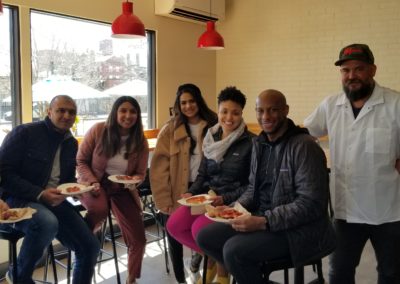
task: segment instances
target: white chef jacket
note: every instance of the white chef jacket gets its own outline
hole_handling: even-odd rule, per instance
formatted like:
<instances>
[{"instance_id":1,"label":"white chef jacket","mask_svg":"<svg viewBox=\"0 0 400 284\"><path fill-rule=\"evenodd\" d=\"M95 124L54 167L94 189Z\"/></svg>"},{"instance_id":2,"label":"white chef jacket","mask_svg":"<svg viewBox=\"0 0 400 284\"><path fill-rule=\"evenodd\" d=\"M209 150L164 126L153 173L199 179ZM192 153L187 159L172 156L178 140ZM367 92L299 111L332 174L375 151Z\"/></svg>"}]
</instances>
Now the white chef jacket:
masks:
<instances>
[{"instance_id":1,"label":"white chef jacket","mask_svg":"<svg viewBox=\"0 0 400 284\"><path fill-rule=\"evenodd\" d=\"M336 218L346 220L351 223L363 223L376 225L400 220L400 176L395 167L395 162L400 156L400 93L380 86L376 83L372 94L355 119L350 102L344 93L326 98L304 122L312 135L318 137L329 135L329 140L331 163L331 189Z\"/></svg>"}]
</instances>

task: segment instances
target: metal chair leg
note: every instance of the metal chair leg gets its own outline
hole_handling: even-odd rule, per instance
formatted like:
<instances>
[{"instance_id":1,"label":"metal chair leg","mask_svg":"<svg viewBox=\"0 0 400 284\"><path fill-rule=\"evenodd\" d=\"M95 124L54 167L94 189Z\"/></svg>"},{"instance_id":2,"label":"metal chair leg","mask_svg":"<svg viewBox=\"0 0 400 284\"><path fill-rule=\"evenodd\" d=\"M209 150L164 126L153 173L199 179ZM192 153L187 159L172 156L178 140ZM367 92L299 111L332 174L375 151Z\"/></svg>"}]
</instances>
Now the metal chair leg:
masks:
<instances>
[{"instance_id":1,"label":"metal chair leg","mask_svg":"<svg viewBox=\"0 0 400 284\"><path fill-rule=\"evenodd\" d=\"M112 222L111 209L111 204L110 200L108 200L110 209L108 214L108 218L110 233L112 245L115 266L117 281L118 284L121 284L120 273L119 275L118 258L116 249L116 245L114 231Z\"/></svg>"}]
</instances>

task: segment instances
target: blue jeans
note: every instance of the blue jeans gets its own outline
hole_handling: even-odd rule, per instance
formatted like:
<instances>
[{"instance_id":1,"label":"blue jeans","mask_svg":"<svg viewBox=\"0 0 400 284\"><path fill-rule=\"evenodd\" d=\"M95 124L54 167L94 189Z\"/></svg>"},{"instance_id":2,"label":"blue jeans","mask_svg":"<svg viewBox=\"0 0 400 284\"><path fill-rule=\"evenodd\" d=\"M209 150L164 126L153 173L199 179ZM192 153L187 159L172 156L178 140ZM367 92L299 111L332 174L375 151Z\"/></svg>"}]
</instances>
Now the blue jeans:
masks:
<instances>
[{"instance_id":1,"label":"blue jeans","mask_svg":"<svg viewBox=\"0 0 400 284\"><path fill-rule=\"evenodd\" d=\"M378 279L379 284L400 284L400 245L398 244L400 239L400 222L387 223L380 225L375 225L348 223L346 221L336 219L334 223L337 235L337 248L330 257L329 284L354 284L356 268L359 264L363 249L368 239L370 240L375 252L377 261Z\"/></svg>"},{"instance_id":2,"label":"blue jeans","mask_svg":"<svg viewBox=\"0 0 400 284\"><path fill-rule=\"evenodd\" d=\"M290 260L290 254L288 241L285 234L281 232L273 233L266 231L258 231L247 233L241 233L234 230L231 225L220 223L213 223L200 230L197 236L197 243L203 251L217 261L225 266L239 284L252 283L250 284L266 283L263 279L260 267L260 263L264 261L288 258Z\"/></svg>"},{"instance_id":3,"label":"blue jeans","mask_svg":"<svg viewBox=\"0 0 400 284\"><path fill-rule=\"evenodd\" d=\"M11 207L19 207L28 206L37 210L31 219L19 222L12 225L15 229L24 232L25 235L18 258L18 273L19 283L32 283L32 276L35 266L42 256L44 251L50 244L55 237L65 246L75 252L76 256L73 275L73 284L90 284L100 248L99 242L84 221L80 214L66 201L55 207L46 206L42 204L34 202L25 202L15 199L12 200L7 200Z\"/></svg>"}]
</instances>

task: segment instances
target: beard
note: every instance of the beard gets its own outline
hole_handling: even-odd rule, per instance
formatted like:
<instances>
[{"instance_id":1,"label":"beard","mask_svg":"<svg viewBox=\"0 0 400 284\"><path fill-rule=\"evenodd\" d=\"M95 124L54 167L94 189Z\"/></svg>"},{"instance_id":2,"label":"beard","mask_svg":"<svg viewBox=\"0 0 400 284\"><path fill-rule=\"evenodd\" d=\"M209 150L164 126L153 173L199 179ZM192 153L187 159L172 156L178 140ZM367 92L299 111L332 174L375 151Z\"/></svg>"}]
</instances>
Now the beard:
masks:
<instances>
[{"instance_id":1,"label":"beard","mask_svg":"<svg viewBox=\"0 0 400 284\"><path fill-rule=\"evenodd\" d=\"M359 89L355 90L351 90L345 85L343 85L343 91L345 92L346 96L350 101L351 102L353 102L366 98L372 94L374 87L374 83L369 84L367 83L362 82L358 80L355 80L347 82L350 83L355 82L359 82L361 83L361 87Z\"/></svg>"}]
</instances>

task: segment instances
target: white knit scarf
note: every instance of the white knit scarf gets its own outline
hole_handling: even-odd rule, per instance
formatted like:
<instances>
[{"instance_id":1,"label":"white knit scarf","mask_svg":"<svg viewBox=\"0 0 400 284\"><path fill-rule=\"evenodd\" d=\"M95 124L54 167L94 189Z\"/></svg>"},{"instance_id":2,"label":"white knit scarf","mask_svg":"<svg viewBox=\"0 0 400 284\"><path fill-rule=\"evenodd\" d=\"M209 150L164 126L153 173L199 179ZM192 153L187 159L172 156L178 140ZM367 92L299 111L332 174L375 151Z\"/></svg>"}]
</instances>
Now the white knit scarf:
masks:
<instances>
[{"instance_id":1,"label":"white knit scarf","mask_svg":"<svg viewBox=\"0 0 400 284\"><path fill-rule=\"evenodd\" d=\"M220 124L218 123L212 127L208 129L207 133L203 141L202 149L205 157L213 160L219 163L223 161L223 157L233 142L235 142L243 133L246 126L242 118L241 124L237 128L226 137L219 141L215 141L213 135L219 130Z\"/></svg>"}]
</instances>

